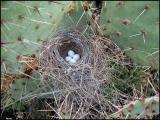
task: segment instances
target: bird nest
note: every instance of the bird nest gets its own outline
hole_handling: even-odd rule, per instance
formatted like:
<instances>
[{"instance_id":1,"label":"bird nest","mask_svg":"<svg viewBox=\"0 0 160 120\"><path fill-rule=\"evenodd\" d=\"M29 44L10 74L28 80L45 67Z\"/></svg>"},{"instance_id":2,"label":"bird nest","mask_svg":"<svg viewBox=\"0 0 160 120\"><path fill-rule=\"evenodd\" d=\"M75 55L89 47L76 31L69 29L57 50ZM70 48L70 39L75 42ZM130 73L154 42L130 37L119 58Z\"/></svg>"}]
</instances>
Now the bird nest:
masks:
<instances>
[{"instance_id":1,"label":"bird nest","mask_svg":"<svg viewBox=\"0 0 160 120\"><path fill-rule=\"evenodd\" d=\"M102 104L103 98L101 100L99 94L103 92L101 88L104 84L104 83L108 83L107 84L111 82L111 70L109 69L109 65L107 61L108 61L109 57L106 53L107 52L103 49L104 43L108 39L101 39L101 37L94 36L86 38L84 35L77 31L73 31L61 32L61 31L49 37L47 41L44 42L43 46L40 51L39 56L39 70L43 77L44 81L52 90L52 91L57 94L54 94L55 99L60 101L66 99L67 99L67 105L71 105L73 103L77 105L81 104L87 108L87 106L92 106L94 102L95 103L99 103L100 100ZM77 63L73 64L68 63L65 59L67 55L68 50L72 50L76 53L80 55L80 59Z\"/></svg>"}]
</instances>

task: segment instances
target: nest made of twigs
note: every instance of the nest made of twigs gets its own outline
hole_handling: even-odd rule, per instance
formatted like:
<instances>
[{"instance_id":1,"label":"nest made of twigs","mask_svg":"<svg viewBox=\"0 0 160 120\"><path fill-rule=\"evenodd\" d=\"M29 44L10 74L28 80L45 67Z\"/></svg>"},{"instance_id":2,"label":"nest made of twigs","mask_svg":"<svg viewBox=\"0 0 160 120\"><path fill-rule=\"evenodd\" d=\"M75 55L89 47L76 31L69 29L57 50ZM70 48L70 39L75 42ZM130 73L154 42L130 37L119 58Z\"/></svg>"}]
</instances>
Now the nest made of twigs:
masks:
<instances>
[{"instance_id":1,"label":"nest made of twigs","mask_svg":"<svg viewBox=\"0 0 160 120\"><path fill-rule=\"evenodd\" d=\"M44 79L44 82L48 84L52 91L60 91L54 96L57 100L61 100L67 97L69 99L67 103L68 104L74 103L78 105L82 102L85 107L93 105L92 103L99 103L99 101L104 101L104 99L99 98L98 94L103 92L101 88L105 82L107 84L111 82L111 72L108 61L109 61L109 57L106 52L103 48L104 46L104 42L108 39L102 39L101 37L95 36L90 37L86 38L84 35L77 31L68 31L66 32L58 32L50 37L48 39L43 45L42 49L40 50L39 57L39 70L42 75ZM80 60L75 64L71 64L65 61L65 57L67 56L67 52L71 49L80 55Z\"/></svg>"}]
</instances>

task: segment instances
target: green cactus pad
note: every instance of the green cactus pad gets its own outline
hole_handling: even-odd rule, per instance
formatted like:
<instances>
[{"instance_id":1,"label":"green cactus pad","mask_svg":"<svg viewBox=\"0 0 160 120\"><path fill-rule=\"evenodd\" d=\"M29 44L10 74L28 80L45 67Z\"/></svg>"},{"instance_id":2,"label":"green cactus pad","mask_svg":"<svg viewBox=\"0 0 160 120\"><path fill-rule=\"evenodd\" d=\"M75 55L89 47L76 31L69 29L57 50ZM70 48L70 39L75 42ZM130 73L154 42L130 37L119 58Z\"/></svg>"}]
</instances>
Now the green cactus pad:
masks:
<instances>
[{"instance_id":1,"label":"green cactus pad","mask_svg":"<svg viewBox=\"0 0 160 120\"><path fill-rule=\"evenodd\" d=\"M157 96L152 96L154 97L150 97L143 100L139 100L133 101L126 105L121 109L117 112L112 114L111 117L116 118L120 118L122 119L127 118L145 118L149 117L152 118L154 114L155 115L159 114L159 97Z\"/></svg>"},{"instance_id":2,"label":"green cactus pad","mask_svg":"<svg viewBox=\"0 0 160 120\"><path fill-rule=\"evenodd\" d=\"M159 21L159 10L158 12L159 2L157 1L127 1L120 2L116 1L106 1L108 2L104 2L101 15L100 21L100 25L104 35L107 36L111 35L112 39L126 51L129 57L133 59L137 64L147 65L151 65L154 67L159 69Z\"/></svg>"},{"instance_id":3,"label":"green cactus pad","mask_svg":"<svg viewBox=\"0 0 160 120\"><path fill-rule=\"evenodd\" d=\"M17 56L20 55L28 55L35 54L39 47L41 47L42 41L46 40L46 39L53 29L56 29L57 26L60 22L64 15L65 11L67 11L69 2L62 1L58 2L52 2L52 3L45 1L40 2L38 1L24 1L26 2L18 1L10 1L6 2L1 2L1 15L2 13L1 20L1 30L2 36L1 34L2 50L2 56L0 57L4 58L6 64L10 64L13 68L8 67L6 72L13 73L18 73L18 71L22 72L22 65L18 63ZM4 70L4 67L1 67L2 70Z\"/></svg>"}]
</instances>

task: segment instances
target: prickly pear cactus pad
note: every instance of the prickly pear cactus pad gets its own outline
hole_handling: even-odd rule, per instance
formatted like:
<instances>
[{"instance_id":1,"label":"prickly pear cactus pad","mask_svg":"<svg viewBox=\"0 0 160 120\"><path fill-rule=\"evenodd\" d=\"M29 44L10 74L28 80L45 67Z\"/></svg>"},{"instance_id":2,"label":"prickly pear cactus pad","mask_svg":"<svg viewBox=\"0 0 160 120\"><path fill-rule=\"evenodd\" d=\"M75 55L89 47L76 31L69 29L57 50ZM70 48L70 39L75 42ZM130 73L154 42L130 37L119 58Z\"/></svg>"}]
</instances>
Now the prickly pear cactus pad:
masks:
<instances>
[{"instance_id":1,"label":"prickly pear cactus pad","mask_svg":"<svg viewBox=\"0 0 160 120\"><path fill-rule=\"evenodd\" d=\"M100 25L103 32L105 36L111 36L113 40L125 50L131 59L132 58L137 64L146 65L151 65L159 69L159 17L159 2L157 1L109 1L105 1L103 5L100 21Z\"/></svg>"},{"instance_id":2,"label":"prickly pear cactus pad","mask_svg":"<svg viewBox=\"0 0 160 120\"><path fill-rule=\"evenodd\" d=\"M159 1L102 1L96 0L94 1L1 1L1 97L1 118L4 119L82 119L114 119L118 118L123 119L141 119L145 118L156 119L159 115L159 37Z\"/></svg>"},{"instance_id":3,"label":"prickly pear cactus pad","mask_svg":"<svg viewBox=\"0 0 160 120\"><path fill-rule=\"evenodd\" d=\"M1 1L1 54L1 69L2 75L1 88L2 92L7 92L7 93L11 92L12 99L18 100L24 95L34 91L38 86L40 81L41 80L37 77L32 76L32 71L34 72L35 69L37 69L37 63L35 54L37 54L37 50L41 47L42 43L48 36L52 31L56 29L58 25L64 16L65 12L68 11L70 3L69 1L52 2L48 1L43 1L41 2L37 1L31 2L33 1Z\"/></svg>"},{"instance_id":4,"label":"prickly pear cactus pad","mask_svg":"<svg viewBox=\"0 0 160 120\"><path fill-rule=\"evenodd\" d=\"M150 98L146 98L143 100L144 99L133 101L127 105L126 105L121 109L117 112L111 115L111 116L115 118L120 118L122 119L127 118L125 119L132 118L132 119L135 118L139 119L142 118L150 119L154 116L153 115L158 113L159 111L159 97L157 96L155 96Z\"/></svg>"},{"instance_id":5,"label":"prickly pear cactus pad","mask_svg":"<svg viewBox=\"0 0 160 120\"><path fill-rule=\"evenodd\" d=\"M5 58L4 61L10 65L15 68L14 70L9 67L7 67L7 72L11 72L16 73L22 69L18 69L19 64L17 58L17 56L24 55L31 55L31 54L36 52L41 45L42 40L46 39L46 38L51 31L58 25L64 15L64 11L69 8L67 7L69 3L70 2L49 2L41 1L43 2L36 1L32 2L28 1L12 1L8 2L1 2L1 15L2 13L1 20L1 29L2 37L1 35L2 53L2 59ZM4 65L2 68L4 69Z\"/></svg>"}]
</instances>

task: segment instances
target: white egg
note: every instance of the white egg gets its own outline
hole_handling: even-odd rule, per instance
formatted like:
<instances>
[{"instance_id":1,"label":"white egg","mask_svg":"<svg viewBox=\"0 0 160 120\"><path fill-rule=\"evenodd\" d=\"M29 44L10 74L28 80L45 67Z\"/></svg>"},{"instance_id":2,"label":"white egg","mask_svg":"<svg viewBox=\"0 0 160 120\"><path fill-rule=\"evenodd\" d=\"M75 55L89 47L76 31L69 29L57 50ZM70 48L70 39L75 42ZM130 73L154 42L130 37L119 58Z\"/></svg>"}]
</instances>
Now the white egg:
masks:
<instances>
[{"instance_id":1,"label":"white egg","mask_svg":"<svg viewBox=\"0 0 160 120\"><path fill-rule=\"evenodd\" d=\"M68 62L72 64L76 63L76 60L72 59Z\"/></svg>"},{"instance_id":2,"label":"white egg","mask_svg":"<svg viewBox=\"0 0 160 120\"><path fill-rule=\"evenodd\" d=\"M75 53L73 52L75 51L69 50L68 53L69 56L72 57L73 57Z\"/></svg>"},{"instance_id":3,"label":"white egg","mask_svg":"<svg viewBox=\"0 0 160 120\"><path fill-rule=\"evenodd\" d=\"M75 54L73 57L73 59L77 61L78 59L79 61L80 55L79 54Z\"/></svg>"},{"instance_id":4,"label":"white egg","mask_svg":"<svg viewBox=\"0 0 160 120\"><path fill-rule=\"evenodd\" d=\"M72 58L69 56L68 56L64 59L69 62Z\"/></svg>"}]
</instances>

